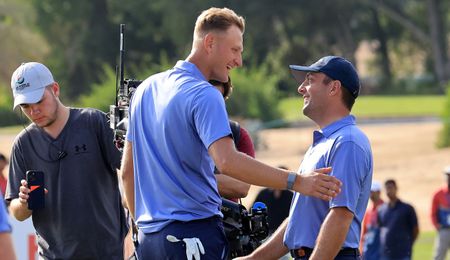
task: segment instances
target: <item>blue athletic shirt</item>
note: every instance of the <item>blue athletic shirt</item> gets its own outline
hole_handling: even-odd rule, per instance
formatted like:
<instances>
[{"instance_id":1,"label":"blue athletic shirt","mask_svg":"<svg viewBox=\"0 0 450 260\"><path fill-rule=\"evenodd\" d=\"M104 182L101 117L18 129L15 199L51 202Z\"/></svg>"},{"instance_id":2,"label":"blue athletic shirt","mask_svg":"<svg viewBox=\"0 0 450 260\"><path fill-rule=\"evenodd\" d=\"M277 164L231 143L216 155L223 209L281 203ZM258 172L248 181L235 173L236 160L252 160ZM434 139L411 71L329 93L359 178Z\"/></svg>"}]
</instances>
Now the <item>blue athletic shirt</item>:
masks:
<instances>
[{"instance_id":1,"label":"blue athletic shirt","mask_svg":"<svg viewBox=\"0 0 450 260\"><path fill-rule=\"evenodd\" d=\"M304 174L319 168L333 167L331 174L343 182L341 193L329 202L301 194L296 192L291 203L290 218L284 237L284 243L290 249L296 249L302 247L314 248L321 226L331 208L340 207L345 207L353 213L354 217L342 247L358 248L361 230L361 225L370 194L373 167L372 154L369 141L365 134L356 126L354 117L349 115L331 124L320 131L314 131L313 138L313 143L306 153L299 170L299 174Z\"/></svg>"},{"instance_id":2,"label":"blue athletic shirt","mask_svg":"<svg viewBox=\"0 0 450 260\"><path fill-rule=\"evenodd\" d=\"M9 223L8 216L8 214L6 210L4 201L2 198L0 201L0 233L4 233L5 232L10 233L11 231L11 227Z\"/></svg>"},{"instance_id":3,"label":"blue athletic shirt","mask_svg":"<svg viewBox=\"0 0 450 260\"><path fill-rule=\"evenodd\" d=\"M174 220L187 221L207 218L215 215L222 216L220 209L221 201L213 171L214 163L208 153L208 149L211 144L221 138L231 135L225 104L220 92L207 82L205 78L195 65L186 61L178 61L175 67L169 70L149 77L137 88L130 105L129 116L130 122L126 138L133 143L134 178L135 182L135 214L138 227L145 233L157 232Z\"/></svg>"}]
</instances>

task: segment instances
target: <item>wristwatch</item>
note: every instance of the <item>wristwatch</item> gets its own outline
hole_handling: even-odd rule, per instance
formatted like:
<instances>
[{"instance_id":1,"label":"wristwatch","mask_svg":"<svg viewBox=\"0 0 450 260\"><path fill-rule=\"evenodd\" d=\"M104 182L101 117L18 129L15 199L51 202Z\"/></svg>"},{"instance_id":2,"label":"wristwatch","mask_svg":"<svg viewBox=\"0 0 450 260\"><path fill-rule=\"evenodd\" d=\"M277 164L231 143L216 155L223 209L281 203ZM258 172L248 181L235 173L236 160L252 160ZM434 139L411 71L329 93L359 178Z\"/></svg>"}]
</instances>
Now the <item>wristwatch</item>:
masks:
<instances>
[{"instance_id":1,"label":"wristwatch","mask_svg":"<svg viewBox=\"0 0 450 260\"><path fill-rule=\"evenodd\" d=\"M293 172L289 172L289 174L287 180L287 184L286 189L291 190L292 190L293 187L297 176L297 173Z\"/></svg>"}]
</instances>

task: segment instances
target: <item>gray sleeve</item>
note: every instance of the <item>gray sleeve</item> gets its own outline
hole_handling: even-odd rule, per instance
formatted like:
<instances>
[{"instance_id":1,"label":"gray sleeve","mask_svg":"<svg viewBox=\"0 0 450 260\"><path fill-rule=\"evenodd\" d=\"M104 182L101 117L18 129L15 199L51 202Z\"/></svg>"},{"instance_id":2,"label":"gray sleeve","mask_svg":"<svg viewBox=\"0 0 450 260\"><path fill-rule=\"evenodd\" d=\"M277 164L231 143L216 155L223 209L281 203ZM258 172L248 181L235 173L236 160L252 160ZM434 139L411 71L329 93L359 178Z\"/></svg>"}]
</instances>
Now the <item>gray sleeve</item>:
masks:
<instances>
[{"instance_id":1,"label":"gray sleeve","mask_svg":"<svg viewBox=\"0 0 450 260\"><path fill-rule=\"evenodd\" d=\"M96 130L99 142L100 147L102 151L102 155L104 159L108 166L110 166L114 170L120 168L121 158L121 153L117 148L114 143L114 134L112 129L110 128L107 116L104 112L98 111L95 116L97 125L96 126Z\"/></svg>"},{"instance_id":2,"label":"gray sleeve","mask_svg":"<svg viewBox=\"0 0 450 260\"><path fill-rule=\"evenodd\" d=\"M10 160L9 171L7 186L5 194L5 199L9 201L15 198L18 198L19 188L21 184L21 179L25 179L26 167L25 162L23 157L23 153L19 144L19 140L18 142L17 138L12 148Z\"/></svg>"}]
</instances>

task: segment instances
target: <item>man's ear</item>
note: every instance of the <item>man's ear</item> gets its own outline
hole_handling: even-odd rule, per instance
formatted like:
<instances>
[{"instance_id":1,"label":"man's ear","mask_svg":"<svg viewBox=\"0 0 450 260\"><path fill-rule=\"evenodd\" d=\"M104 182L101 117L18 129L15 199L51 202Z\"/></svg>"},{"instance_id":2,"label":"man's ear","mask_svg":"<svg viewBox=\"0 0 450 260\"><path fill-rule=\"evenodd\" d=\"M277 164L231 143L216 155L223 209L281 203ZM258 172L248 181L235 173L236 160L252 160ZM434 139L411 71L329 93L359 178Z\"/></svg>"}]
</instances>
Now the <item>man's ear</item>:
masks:
<instances>
[{"instance_id":1,"label":"man's ear","mask_svg":"<svg viewBox=\"0 0 450 260\"><path fill-rule=\"evenodd\" d=\"M203 44L204 48L208 54L211 53L214 43L215 39L215 35L212 33L207 33L203 39Z\"/></svg>"},{"instance_id":2,"label":"man's ear","mask_svg":"<svg viewBox=\"0 0 450 260\"><path fill-rule=\"evenodd\" d=\"M60 87L58 83L56 82L55 81L51 87L52 92L55 97L59 97L60 93Z\"/></svg>"},{"instance_id":3,"label":"man's ear","mask_svg":"<svg viewBox=\"0 0 450 260\"><path fill-rule=\"evenodd\" d=\"M342 86L340 81L338 80L333 80L331 83L330 92L329 90L330 95L335 95L339 92L341 91Z\"/></svg>"}]
</instances>

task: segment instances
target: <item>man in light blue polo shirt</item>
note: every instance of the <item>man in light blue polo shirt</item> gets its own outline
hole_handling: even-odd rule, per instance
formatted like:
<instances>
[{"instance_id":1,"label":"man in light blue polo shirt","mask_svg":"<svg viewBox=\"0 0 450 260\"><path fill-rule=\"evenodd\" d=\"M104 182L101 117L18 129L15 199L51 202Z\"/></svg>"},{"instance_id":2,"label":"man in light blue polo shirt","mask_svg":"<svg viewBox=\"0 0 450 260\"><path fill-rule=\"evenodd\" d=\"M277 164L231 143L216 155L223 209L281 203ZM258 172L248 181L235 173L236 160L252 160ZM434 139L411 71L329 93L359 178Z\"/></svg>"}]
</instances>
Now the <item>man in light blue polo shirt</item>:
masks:
<instances>
[{"instance_id":1,"label":"man in light blue polo shirt","mask_svg":"<svg viewBox=\"0 0 450 260\"><path fill-rule=\"evenodd\" d=\"M130 104L129 125L124 151L121 173L127 205L139 229L138 242L136 253L139 259L200 259L225 259L227 255L227 242L223 229L220 210L221 202L213 170L215 165L221 173L251 184L276 188L287 188L328 201L339 193L341 183L334 177L328 175L329 169L315 169L307 174L301 175L265 165L242 153L236 151L232 138L223 97L207 80L215 80L225 83L228 79L230 70L242 65L244 19L228 8L210 8L198 16L194 32L192 51L186 60L178 62L174 68L147 78L137 89Z\"/></svg>"},{"instance_id":2,"label":"man in light blue polo shirt","mask_svg":"<svg viewBox=\"0 0 450 260\"><path fill-rule=\"evenodd\" d=\"M322 58L311 66L290 66L293 75L300 84L298 91L304 98L303 113L315 122L318 126L319 130L314 131L312 144L306 153L300 166L299 173L303 174L317 168L332 167L331 175L343 181L342 192L329 202L324 201L296 192L292 201L289 217L275 233L271 239L246 259L276 259L284 254L289 250L295 259L315 259L319 260L328 259L361 259L358 251L361 229L361 225L370 194L373 167L371 147L368 138L356 125L354 116L350 115L351 109L359 93L360 87L359 79L356 71L352 64L343 58L334 56L328 56Z\"/></svg>"}]
</instances>

